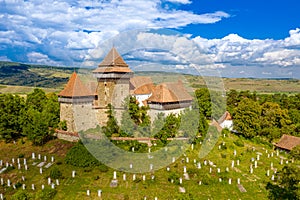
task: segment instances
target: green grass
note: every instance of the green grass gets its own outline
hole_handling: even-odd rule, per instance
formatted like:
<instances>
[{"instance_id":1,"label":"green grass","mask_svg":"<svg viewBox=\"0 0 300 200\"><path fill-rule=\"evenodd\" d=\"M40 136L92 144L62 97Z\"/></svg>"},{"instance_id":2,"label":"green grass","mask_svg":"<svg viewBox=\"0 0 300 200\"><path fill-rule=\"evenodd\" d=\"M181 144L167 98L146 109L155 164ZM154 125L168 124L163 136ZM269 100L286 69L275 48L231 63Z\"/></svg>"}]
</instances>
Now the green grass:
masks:
<instances>
[{"instance_id":1,"label":"green grass","mask_svg":"<svg viewBox=\"0 0 300 200\"><path fill-rule=\"evenodd\" d=\"M218 142L215 147L205 158L199 159L198 155L201 145L195 145L195 151L190 149L185 153L190 159L189 163L182 163L183 156L170 165L171 172L167 172L165 168L159 170L154 172L155 180L150 180L151 173L145 173L147 180L142 182L142 174L137 174L137 178L141 181L132 181L132 174L126 173L127 177L127 181L123 181L122 176L124 172L118 172L119 185L116 189L109 186L113 176L113 168L104 174L98 167L92 168L80 168L65 164L64 160L67 150L73 145L71 143L59 140L55 140L48 143L42 147L33 147L28 141L23 144L19 141L16 145L1 143L1 147L0 158L5 161L11 161L11 158L17 158L20 154L24 154L28 161L29 171L15 169L7 173L0 174L6 181L8 177L15 183L21 180L22 175L26 177L25 183L27 187L26 191L33 194L41 189L42 183L48 188L47 179L53 166L48 169L44 168L43 175L40 174L38 167L32 165L31 152L40 153L43 155L54 156L56 165L62 173L64 178L60 179L60 185L55 188L58 192L54 199L95 199L97 196L97 190L102 189L102 199L123 199L127 196L131 199L141 199L145 196L152 200L156 196L160 199L175 199L181 196L187 196L189 192L196 199L253 199L254 195L256 199L267 199L267 192L265 189L266 182L270 180L266 175L266 170L270 168L270 163L273 162L275 168L279 169L283 167L280 163L280 160L274 152L274 157L267 158L266 149L270 154L273 150L266 146L254 144L249 141L244 140L244 147L237 146L232 142L239 138L233 134L228 137L220 137ZM183 167L186 166L190 176L190 180L184 180L182 185L186 190L187 194L180 194L178 185L170 183L167 178L174 172L183 178ZM256 158L256 152L260 152L263 154L258 162L258 168L254 170L253 174L249 174L249 167L251 163L251 158ZM205 159L212 161L221 169L221 174L217 173L217 169L212 166L213 170L210 175L209 170L210 167L203 164ZM8 197L17 191L0 185L0 192ZM248 192L242 194L237 186L237 178L240 178L242 184ZM240 159L240 166L231 167L231 161ZM198 170L193 161L195 159L201 162L202 168ZM218 147L223 142L225 142L227 149L219 150ZM71 174L72 169L76 171L76 177L72 179ZM35 184L37 189L34 191L31 190L31 184ZM91 195L89 198L86 194L87 189L91 190ZM228 178L232 178L232 185L228 185ZM233 155L233 150L237 150L237 156ZM220 176L224 179L221 183L218 180ZM198 185L199 180L203 182L203 185ZM280 153L280 156L286 156L286 153ZM229 167L229 172L225 172L226 167ZM222 158L221 154L226 155L226 158ZM251 150L254 146L255 151Z\"/></svg>"}]
</instances>

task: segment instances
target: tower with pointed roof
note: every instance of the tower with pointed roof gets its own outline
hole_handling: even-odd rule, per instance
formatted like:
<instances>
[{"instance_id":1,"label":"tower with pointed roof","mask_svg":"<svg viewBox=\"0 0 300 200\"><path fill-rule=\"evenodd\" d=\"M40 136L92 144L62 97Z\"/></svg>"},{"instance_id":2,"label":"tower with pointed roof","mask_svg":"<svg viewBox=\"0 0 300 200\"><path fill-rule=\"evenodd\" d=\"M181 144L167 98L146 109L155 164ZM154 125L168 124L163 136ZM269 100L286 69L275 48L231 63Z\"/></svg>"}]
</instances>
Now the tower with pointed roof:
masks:
<instances>
[{"instance_id":1,"label":"tower with pointed roof","mask_svg":"<svg viewBox=\"0 0 300 200\"><path fill-rule=\"evenodd\" d=\"M60 105L60 120L63 121L65 120L67 123L67 131L71 132L75 132L86 129L95 127L96 123L93 119L94 117L92 108L93 100L95 99L95 95L83 84L76 72L74 72L71 76L68 82L63 90L58 94Z\"/></svg>"},{"instance_id":2,"label":"tower with pointed roof","mask_svg":"<svg viewBox=\"0 0 300 200\"><path fill-rule=\"evenodd\" d=\"M98 66L98 68L93 71L93 75L97 78L97 86L96 90L97 98L95 102L95 106L98 110L98 121L103 121L107 114L105 112L108 104L111 104L114 108L116 112L116 117L120 119L120 112L119 111L123 110L123 100L130 95L129 88L129 82L131 77L133 77L133 73L120 55L114 47L113 47L106 56L103 60Z\"/></svg>"}]
</instances>

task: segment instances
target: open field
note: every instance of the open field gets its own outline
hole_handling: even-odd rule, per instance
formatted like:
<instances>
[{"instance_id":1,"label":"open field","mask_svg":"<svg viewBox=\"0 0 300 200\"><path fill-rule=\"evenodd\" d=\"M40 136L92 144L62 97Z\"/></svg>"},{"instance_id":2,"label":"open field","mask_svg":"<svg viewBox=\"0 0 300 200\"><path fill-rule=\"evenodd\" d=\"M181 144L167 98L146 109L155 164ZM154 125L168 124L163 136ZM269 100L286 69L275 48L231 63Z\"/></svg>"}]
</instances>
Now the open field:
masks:
<instances>
[{"instance_id":1,"label":"open field","mask_svg":"<svg viewBox=\"0 0 300 200\"><path fill-rule=\"evenodd\" d=\"M164 168L154 172L142 174L136 174L137 179L133 181L132 174L126 173L127 177L125 181L123 179L123 172L117 172L118 186L115 188L110 187L110 183L113 177L113 168L106 172L102 172L98 167L92 168L78 168L64 163L64 157L73 144L65 141L57 140L50 141L44 147L34 147L28 142L23 143L19 141L15 144L8 144L1 142L1 146L0 159L5 163L24 155L30 168L26 171L23 164L20 170L16 168L8 172L0 174L4 181L10 179L13 184L19 182L26 185L26 192L33 194L41 190L41 185L50 188L47 183L47 178L52 168L56 167L62 172L63 178L59 179L60 184L55 186L57 193L54 199L142 199L146 196L148 200L157 197L160 199L179 199L179 197L192 197L196 199L253 199L254 197L258 199L267 199L267 192L265 189L266 182L271 180L273 172L280 169L285 165L280 165L280 157L284 157L284 163L287 161L285 152L280 152L278 157L271 147L256 144L243 139L244 147L236 146L233 142L239 138L233 134L225 137L220 137L217 143L211 152L203 158L199 158L198 156L201 145L197 143L194 150L190 149L175 162L169 165L170 169L169 172ZM190 180L183 179L182 186L187 190L185 194L179 192L179 185L168 181L168 178L176 176L183 177L183 169L186 165ZM55 162L49 169L43 168L43 174L40 174L37 165L33 166L32 163L41 163L45 154L49 161L51 156L55 156ZM8 198L18 190L22 190L22 187L16 190L6 185L0 186L0 193L2 193ZM32 159L30 153L42 154L42 160ZM237 180L238 178L247 192L241 192L238 188ZM257 162L257 168L254 167L254 162L250 159L257 159L258 152L262 154ZM215 166L204 165L205 160L213 162ZM102 198L97 197L97 190L102 189ZM194 159L201 164L201 169L197 169L197 164L194 163ZM71 173L74 169L76 172L76 177L72 178ZM251 164L253 165L253 173L248 172ZM91 196L87 196L86 191L91 190ZM31 190L31 184L35 185L36 190ZM265 175L267 170L270 170L270 176ZM146 181L142 180L142 175L146 175ZM22 176L25 176L25 181L20 180ZM155 176L155 180L151 180L151 175ZM233 184L228 184L231 177ZM231 167L233 160L236 166ZM219 182L219 178L222 178L222 182ZM189 162L185 161L188 156ZM220 173L216 172L219 167ZM238 159L240 164L236 165ZM271 170L271 163L273 163L273 167ZM221 145L221 150L217 147ZM236 155L233 154L236 149ZM23 158L20 158L22 164ZM210 168L213 170L210 174Z\"/></svg>"}]
</instances>

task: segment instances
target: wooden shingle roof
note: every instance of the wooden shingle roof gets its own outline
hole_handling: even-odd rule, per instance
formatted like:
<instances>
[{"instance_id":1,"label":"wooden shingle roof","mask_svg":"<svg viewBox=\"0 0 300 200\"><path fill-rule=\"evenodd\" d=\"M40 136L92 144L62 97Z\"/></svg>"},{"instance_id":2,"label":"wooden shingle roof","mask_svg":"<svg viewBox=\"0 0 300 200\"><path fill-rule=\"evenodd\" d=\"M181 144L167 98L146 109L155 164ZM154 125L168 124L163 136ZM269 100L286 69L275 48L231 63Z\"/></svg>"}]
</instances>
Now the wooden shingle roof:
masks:
<instances>
[{"instance_id":1,"label":"wooden shingle roof","mask_svg":"<svg viewBox=\"0 0 300 200\"><path fill-rule=\"evenodd\" d=\"M151 97L148 100L148 102L169 103L176 102L188 101L190 101L193 99L192 97L187 91L181 82L173 83L163 83L156 86Z\"/></svg>"},{"instance_id":2,"label":"wooden shingle roof","mask_svg":"<svg viewBox=\"0 0 300 200\"><path fill-rule=\"evenodd\" d=\"M120 55L114 47L113 47L106 56L103 60L98 66L99 67L92 72L97 73L110 73L114 72L127 73L132 73L128 66Z\"/></svg>"},{"instance_id":3,"label":"wooden shingle roof","mask_svg":"<svg viewBox=\"0 0 300 200\"><path fill-rule=\"evenodd\" d=\"M220 120L219 118L217 122L220 124L224 122L226 120L232 120L232 118L229 112L228 111L224 111L226 112L220 117Z\"/></svg>"},{"instance_id":4,"label":"wooden shingle roof","mask_svg":"<svg viewBox=\"0 0 300 200\"><path fill-rule=\"evenodd\" d=\"M283 149L289 150L289 151L293 149L295 147L299 145L300 145L300 137L292 136L284 134L281 138L279 142L276 144L274 145L277 147Z\"/></svg>"},{"instance_id":5,"label":"wooden shingle roof","mask_svg":"<svg viewBox=\"0 0 300 200\"><path fill-rule=\"evenodd\" d=\"M63 97L81 97L92 96L94 95L82 82L78 76L76 72L74 72L71 76L68 82L65 87L58 95L58 96Z\"/></svg>"}]
</instances>

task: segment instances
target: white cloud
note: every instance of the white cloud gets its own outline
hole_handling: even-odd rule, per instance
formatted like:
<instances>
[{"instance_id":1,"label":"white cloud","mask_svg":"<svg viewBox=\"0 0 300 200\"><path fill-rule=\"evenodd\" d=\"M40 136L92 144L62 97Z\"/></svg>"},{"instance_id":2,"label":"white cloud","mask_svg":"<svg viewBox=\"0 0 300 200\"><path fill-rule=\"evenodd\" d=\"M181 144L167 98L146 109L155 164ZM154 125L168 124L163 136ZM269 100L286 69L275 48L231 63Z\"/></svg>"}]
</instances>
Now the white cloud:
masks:
<instances>
[{"instance_id":1,"label":"white cloud","mask_svg":"<svg viewBox=\"0 0 300 200\"><path fill-rule=\"evenodd\" d=\"M175 3L186 4L190 4L193 3L189 0L167 0L168 2Z\"/></svg>"}]
</instances>

